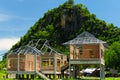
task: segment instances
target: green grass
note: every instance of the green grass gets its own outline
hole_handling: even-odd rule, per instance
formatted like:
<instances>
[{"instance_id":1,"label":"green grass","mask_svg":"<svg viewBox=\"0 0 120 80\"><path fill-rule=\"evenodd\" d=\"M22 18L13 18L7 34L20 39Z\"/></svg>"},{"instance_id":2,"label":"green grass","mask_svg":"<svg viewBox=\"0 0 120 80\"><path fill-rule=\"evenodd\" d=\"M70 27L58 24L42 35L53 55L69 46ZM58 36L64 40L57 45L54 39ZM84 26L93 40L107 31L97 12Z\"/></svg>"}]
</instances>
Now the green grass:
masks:
<instances>
[{"instance_id":1,"label":"green grass","mask_svg":"<svg viewBox=\"0 0 120 80\"><path fill-rule=\"evenodd\" d=\"M3 76L5 76L5 71L1 70L3 71L0 71L0 80L18 80L16 79L4 79ZM104 79L106 80L120 80L120 77L108 77L106 78ZM80 79L83 80L95 80L99 80L99 78L93 77L89 77L90 78L88 79L88 76L87 78ZM38 80L38 79L34 79L37 80ZM71 80L73 80L72 78ZM39 80L40 80L41 79L39 79Z\"/></svg>"},{"instance_id":2,"label":"green grass","mask_svg":"<svg viewBox=\"0 0 120 80\"><path fill-rule=\"evenodd\" d=\"M3 71L0 71L0 80L3 80L3 76L5 76L5 71L1 70Z\"/></svg>"},{"instance_id":3,"label":"green grass","mask_svg":"<svg viewBox=\"0 0 120 80\"><path fill-rule=\"evenodd\" d=\"M120 80L120 77L108 77L110 78L105 78L105 80Z\"/></svg>"},{"instance_id":4,"label":"green grass","mask_svg":"<svg viewBox=\"0 0 120 80\"><path fill-rule=\"evenodd\" d=\"M2 77L6 75L6 74L4 70L1 70L0 73L0 80L16 80L14 79L6 79Z\"/></svg>"}]
</instances>

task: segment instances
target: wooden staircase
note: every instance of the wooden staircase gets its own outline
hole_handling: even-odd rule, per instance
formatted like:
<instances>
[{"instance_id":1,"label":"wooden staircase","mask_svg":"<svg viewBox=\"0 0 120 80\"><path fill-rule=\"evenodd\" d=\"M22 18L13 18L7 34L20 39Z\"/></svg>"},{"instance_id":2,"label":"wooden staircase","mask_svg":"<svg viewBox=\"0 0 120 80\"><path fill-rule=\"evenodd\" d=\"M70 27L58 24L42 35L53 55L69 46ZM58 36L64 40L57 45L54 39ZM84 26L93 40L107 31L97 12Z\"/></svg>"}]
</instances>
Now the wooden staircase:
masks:
<instances>
[{"instance_id":1,"label":"wooden staircase","mask_svg":"<svg viewBox=\"0 0 120 80\"><path fill-rule=\"evenodd\" d=\"M46 80L52 80L50 79L41 72L40 71L36 71L37 74Z\"/></svg>"},{"instance_id":2,"label":"wooden staircase","mask_svg":"<svg viewBox=\"0 0 120 80\"><path fill-rule=\"evenodd\" d=\"M61 71L64 71L69 68L69 64L68 63L66 64L61 67Z\"/></svg>"}]
</instances>

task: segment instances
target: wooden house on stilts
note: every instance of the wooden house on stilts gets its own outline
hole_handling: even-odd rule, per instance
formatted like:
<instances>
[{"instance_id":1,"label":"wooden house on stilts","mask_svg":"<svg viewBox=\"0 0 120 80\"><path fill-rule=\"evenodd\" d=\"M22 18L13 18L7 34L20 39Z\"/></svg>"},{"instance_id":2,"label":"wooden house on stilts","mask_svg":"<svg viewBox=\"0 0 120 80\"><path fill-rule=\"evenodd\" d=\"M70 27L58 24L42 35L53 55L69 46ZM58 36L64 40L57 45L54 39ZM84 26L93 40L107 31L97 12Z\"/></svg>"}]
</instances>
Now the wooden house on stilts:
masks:
<instances>
[{"instance_id":1,"label":"wooden house on stilts","mask_svg":"<svg viewBox=\"0 0 120 80\"><path fill-rule=\"evenodd\" d=\"M61 72L61 67L68 63L67 60L67 56L58 52L50 46L49 45L47 40L37 39L30 41L28 45L21 47L10 52L7 56L7 75L9 75L14 74L16 78L22 78L22 79L26 77L27 79L31 78L35 78L36 76L36 74L40 76L46 80L50 80L52 74L52 77L56 78L56 75L58 75L58 77L62 77L60 76Z\"/></svg>"},{"instance_id":2,"label":"wooden house on stilts","mask_svg":"<svg viewBox=\"0 0 120 80\"><path fill-rule=\"evenodd\" d=\"M68 55L70 55L69 62L69 72L70 70L69 76L73 76L71 74L71 67L73 67L74 71L74 78L76 78L77 74L77 70L80 70L78 69L79 67L77 66L82 65L86 65L90 64L89 65L93 64L96 65L100 65L100 80L104 80L104 64L105 66L104 61L104 45L102 44L107 43L103 41L98 39L93 35L85 31L85 32L82 33L75 38L69 41L64 43L64 45L69 45L70 50L70 54Z\"/></svg>"}]
</instances>

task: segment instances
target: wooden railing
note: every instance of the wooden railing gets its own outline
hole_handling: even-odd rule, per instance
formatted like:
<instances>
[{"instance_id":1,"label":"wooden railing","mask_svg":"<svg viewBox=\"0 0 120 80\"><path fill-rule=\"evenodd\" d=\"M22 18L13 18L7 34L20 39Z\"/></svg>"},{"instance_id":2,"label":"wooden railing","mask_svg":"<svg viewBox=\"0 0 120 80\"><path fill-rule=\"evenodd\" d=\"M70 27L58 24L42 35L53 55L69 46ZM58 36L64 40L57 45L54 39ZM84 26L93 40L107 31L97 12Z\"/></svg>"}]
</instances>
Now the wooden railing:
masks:
<instances>
[{"instance_id":1,"label":"wooden railing","mask_svg":"<svg viewBox=\"0 0 120 80\"><path fill-rule=\"evenodd\" d=\"M40 68L42 70L54 70L54 67L52 66L45 66Z\"/></svg>"},{"instance_id":2,"label":"wooden railing","mask_svg":"<svg viewBox=\"0 0 120 80\"><path fill-rule=\"evenodd\" d=\"M77 59L71 59L69 60L73 61L76 60L74 61L85 60L94 60L92 61L97 60L101 60L98 58L81 58Z\"/></svg>"},{"instance_id":3,"label":"wooden railing","mask_svg":"<svg viewBox=\"0 0 120 80\"><path fill-rule=\"evenodd\" d=\"M61 67L61 71L63 71L67 69L69 65L67 62L66 64Z\"/></svg>"}]
</instances>

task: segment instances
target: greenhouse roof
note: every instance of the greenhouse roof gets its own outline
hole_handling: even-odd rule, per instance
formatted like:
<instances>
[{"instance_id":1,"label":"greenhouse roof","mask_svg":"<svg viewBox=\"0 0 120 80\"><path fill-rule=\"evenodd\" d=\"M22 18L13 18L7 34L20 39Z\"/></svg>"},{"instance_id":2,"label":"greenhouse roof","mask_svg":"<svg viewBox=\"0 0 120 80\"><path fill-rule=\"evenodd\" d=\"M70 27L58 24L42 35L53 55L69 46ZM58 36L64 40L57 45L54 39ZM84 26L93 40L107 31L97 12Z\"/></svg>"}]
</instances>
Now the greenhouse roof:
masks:
<instances>
[{"instance_id":1,"label":"greenhouse roof","mask_svg":"<svg viewBox=\"0 0 120 80\"><path fill-rule=\"evenodd\" d=\"M95 36L88 32L84 31L84 32L80 34L75 38L67 42L63 43L63 45L76 44L74 45L87 44L94 44L107 43L103 41L96 38Z\"/></svg>"}]
</instances>

